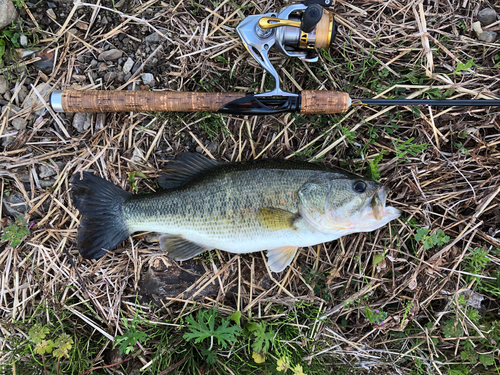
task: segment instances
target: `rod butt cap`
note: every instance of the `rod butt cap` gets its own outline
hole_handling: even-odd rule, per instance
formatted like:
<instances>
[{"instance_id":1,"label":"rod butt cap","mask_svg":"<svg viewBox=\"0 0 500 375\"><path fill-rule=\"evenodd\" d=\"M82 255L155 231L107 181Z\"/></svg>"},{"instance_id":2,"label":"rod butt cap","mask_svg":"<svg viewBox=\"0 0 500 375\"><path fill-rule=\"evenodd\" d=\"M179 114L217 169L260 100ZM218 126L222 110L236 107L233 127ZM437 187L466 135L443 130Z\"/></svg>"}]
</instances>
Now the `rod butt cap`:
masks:
<instances>
[{"instance_id":1,"label":"rod butt cap","mask_svg":"<svg viewBox=\"0 0 500 375\"><path fill-rule=\"evenodd\" d=\"M50 104L52 108L55 112L64 112L62 105L62 91L60 90L55 90L51 93L50 100Z\"/></svg>"}]
</instances>

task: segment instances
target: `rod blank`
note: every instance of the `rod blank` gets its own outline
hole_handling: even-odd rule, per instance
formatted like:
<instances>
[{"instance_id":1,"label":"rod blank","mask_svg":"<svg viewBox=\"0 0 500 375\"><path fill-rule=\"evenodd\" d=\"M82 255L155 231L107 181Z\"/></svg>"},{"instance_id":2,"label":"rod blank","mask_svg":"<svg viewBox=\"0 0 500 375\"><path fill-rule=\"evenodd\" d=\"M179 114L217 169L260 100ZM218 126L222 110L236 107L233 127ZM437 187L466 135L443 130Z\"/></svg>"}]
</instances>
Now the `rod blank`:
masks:
<instances>
[{"instance_id":1,"label":"rod blank","mask_svg":"<svg viewBox=\"0 0 500 375\"><path fill-rule=\"evenodd\" d=\"M500 100L431 100L409 99L358 99L362 105L395 106L500 106Z\"/></svg>"}]
</instances>

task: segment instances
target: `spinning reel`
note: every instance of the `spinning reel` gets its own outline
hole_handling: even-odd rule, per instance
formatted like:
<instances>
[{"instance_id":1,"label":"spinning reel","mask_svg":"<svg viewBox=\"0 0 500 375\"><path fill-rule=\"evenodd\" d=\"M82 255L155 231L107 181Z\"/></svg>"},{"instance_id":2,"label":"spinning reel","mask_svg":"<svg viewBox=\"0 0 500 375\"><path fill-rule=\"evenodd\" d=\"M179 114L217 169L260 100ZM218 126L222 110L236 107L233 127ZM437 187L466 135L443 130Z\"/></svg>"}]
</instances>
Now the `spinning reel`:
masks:
<instances>
[{"instance_id":1,"label":"spinning reel","mask_svg":"<svg viewBox=\"0 0 500 375\"><path fill-rule=\"evenodd\" d=\"M323 8L331 6L332 0L306 0L306 1L288 6L279 13L270 13L248 16L237 27L237 31L246 48L259 63L264 68L272 75L275 81L275 87L273 91L255 95L255 97L283 96L292 97L299 95L281 90L277 71L270 62L269 53L272 48L285 55L298 58L308 62L315 62L319 59L316 50L318 48L328 49L336 36L337 24L332 14Z\"/></svg>"}]
</instances>

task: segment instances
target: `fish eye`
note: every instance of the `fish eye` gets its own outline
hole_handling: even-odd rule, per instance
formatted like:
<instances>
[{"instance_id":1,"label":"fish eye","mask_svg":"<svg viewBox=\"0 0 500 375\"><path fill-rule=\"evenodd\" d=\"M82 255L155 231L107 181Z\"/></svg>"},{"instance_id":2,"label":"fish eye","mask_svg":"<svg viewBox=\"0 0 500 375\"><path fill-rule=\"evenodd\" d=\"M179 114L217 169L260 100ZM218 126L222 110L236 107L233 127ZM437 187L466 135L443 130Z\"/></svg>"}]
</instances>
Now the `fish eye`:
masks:
<instances>
[{"instance_id":1,"label":"fish eye","mask_svg":"<svg viewBox=\"0 0 500 375\"><path fill-rule=\"evenodd\" d=\"M365 192L367 186L365 185L367 184L362 181L358 181L354 183L353 188L356 192L361 193Z\"/></svg>"}]
</instances>

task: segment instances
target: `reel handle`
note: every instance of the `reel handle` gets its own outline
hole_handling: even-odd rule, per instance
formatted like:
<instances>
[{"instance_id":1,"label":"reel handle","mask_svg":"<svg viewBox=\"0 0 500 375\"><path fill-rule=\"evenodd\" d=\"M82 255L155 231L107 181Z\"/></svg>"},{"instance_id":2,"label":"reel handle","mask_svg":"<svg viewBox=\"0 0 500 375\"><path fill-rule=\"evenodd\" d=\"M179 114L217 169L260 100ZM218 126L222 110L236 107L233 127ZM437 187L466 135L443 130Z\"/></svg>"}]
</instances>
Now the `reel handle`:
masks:
<instances>
[{"instance_id":1,"label":"reel handle","mask_svg":"<svg viewBox=\"0 0 500 375\"><path fill-rule=\"evenodd\" d=\"M320 5L316 4L312 4L307 7L303 14L300 26L300 29L305 33L309 33L314 30L321 19L323 15L323 9Z\"/></svg>"},{"instance_id":2,"label":"reel handle","mask_svg":"<svg viewBox=\"0 0 500 375\"><path fill-rule=\"evenodd\" d=\"M260 18L258 24L261 29L266 30L275 28L279 27L288 26L300 28L304 33L309 33L313 31L321 20L323 16L323 8L316 4L314 4L307 7L304 13L300 22L292 20L265 16L265 17Z\"/></svg>"}]
</instances>

